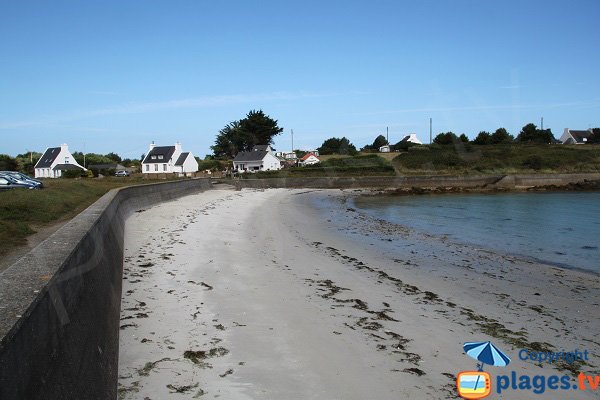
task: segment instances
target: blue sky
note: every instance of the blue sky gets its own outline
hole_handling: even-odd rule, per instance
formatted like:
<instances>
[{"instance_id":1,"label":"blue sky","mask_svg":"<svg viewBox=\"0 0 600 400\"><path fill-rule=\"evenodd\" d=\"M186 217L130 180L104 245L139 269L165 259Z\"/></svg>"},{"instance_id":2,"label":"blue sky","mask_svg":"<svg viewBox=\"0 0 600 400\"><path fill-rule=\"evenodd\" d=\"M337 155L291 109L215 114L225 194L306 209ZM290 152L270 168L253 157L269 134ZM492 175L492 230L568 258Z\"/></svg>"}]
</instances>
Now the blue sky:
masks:
<instances>
[{"instance_id":1,"label":"blue sky","mask_svg":"<svg viewBox=\"0 0 600 400\"><path fill-rule=\"evenodd\" d=\"M514 135L528 122L539 124L541 116L557 137L565 127L585 129L600 126L600 27L600 1L542 1L440 1L282 1L0 1L0 152L14 155L67 142L72 150L102 153L114 151L125 157L140 157L152 140L161 145L182 141L184 149L204 157L219 130L230 121L240 119L251 109L262 109L286 129L274 144L278 149L290 149L290 129L294 129L294 148L315 148L326 138L346 136L359 147L371 142L388 127L392 143L411 132L428 141L429 118L433 118L434 134L447 130L473 137L481 130L492 131L502 126Z\"/></svg>"}]
</instances>

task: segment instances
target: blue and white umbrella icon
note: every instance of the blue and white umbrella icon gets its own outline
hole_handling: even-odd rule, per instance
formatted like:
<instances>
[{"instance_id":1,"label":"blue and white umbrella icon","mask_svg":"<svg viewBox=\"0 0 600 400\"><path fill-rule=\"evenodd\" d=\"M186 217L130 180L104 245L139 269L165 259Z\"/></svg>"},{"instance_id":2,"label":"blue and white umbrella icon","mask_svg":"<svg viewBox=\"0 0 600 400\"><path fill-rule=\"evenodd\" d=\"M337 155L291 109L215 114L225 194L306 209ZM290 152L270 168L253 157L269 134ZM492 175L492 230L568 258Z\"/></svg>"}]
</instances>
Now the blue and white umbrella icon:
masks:
<instances>
[{"instance_id":1,"label":"blue and white umbrella icon","mask_svg":"<svg viewBox=\"0 0 600 400\"><path fill-rule=\"evenodd\" d=\"M486 364L494 366L506 366L511 362L510 358L489 341L485 342L468 342L463 345L464 351L471 357L481 362L478 366L479 370L483 371L483 364Z\"/></svg>"}]
</instances>

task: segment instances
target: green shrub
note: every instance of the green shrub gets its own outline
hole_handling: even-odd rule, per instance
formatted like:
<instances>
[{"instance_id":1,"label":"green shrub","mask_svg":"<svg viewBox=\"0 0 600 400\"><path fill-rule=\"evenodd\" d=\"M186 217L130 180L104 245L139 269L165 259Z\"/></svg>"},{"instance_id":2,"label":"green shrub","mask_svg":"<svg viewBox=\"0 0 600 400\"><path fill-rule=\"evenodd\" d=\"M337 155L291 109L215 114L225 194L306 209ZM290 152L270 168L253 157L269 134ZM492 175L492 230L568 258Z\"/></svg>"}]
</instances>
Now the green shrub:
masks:
<instances>
[{"instance_id":1,"label":"green shrub","mask_svg":"<svg viewBox=\"0 0 600 400\"><path fill-rule=\"evenodd\" d=\"M72 169L74 170L69 170L63 171L62 175L60 175L64 178L70 179L82 177L87 177L87 173L85 171L77 169Z\"/></svg>"}]
</instances>

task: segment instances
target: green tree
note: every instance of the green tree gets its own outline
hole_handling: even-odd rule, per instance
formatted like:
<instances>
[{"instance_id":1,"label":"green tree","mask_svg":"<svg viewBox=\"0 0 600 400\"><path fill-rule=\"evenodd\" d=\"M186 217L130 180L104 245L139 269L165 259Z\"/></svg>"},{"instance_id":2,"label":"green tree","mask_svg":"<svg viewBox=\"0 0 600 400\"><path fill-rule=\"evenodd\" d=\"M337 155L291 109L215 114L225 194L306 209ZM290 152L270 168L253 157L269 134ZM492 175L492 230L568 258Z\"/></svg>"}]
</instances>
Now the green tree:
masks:
<instances>
[{"instance_id":1,"label":"green tree","mask_svg":"<svg viewBox=\"0 0 600 400\"><path fill-rule=\"evenodd\" d=\"M34 175L34 168L36 163L38 162L42 155L40 152L30 151L16 156L15 159L17 163L17 170L30 175Z\"/></svg>"},{"instance_id":2,"label":"green tree","mask_svg":"<svg viewBox=\"0 0 600 400\"><path fill-rule=\"evenodd\" d=\"M273 138L283 132L283 128L278 127L278 121L271 118L261 110L251 110L244 119L231 122L221 129L215 140L215 144L211 148L215 157L221 158L234 157L238 152L251 150L256 145L265 145L273 143Z\"/></svg>"},{"instance_id":3,"label":"green tree","mask_svg":"<svg viewBox=\"0 0 600 400\"><path fill-rule=\"evenodd\" d=\"M437 135L434 139L434 143L442 145L446 145L451 144L460 140L457 136L457 135L452 132L448 132L444 133L441 133Z\"/></svg>"},{"instance_id":4,"label":"green tree","mask_svg":"<svg viewBox=\"0 0 600 400\"><path fill-rule=\"evenodd\" d=\"M469 141L468 137L467 137L464 133L459 136L459 140L464 143L468 143Z\"/></svg>"},{"instance_id":5,"label":"green tree","mask_svg":"<svg viewBox=\"0 0 600 400\"><path fill-rule=\"evenodd\" d=\"M545 143L545 144L554 142L555 138L550 129L541 130L536 128L537 127L534 123L529 123L522 128L521 131L517 137L516 141L524 143Z\"/></svg>"},{"instance_id":6,"label":"green tree","mask_svg":"<svg viewBox=\"0 0 600 400\"><path fill-rule=\"evenodd\" d=\"M499 128L491 135L490 140L492 144L494 144L509 143L513 141L513 136L509 134L507 130L504 128Z\"/></svg>"},{"instance_id":7,"label":"green tree","mask_svg":"<svg viewBox=\"0 0 600 400\"><path fill-rule=\"evenodd\" d=\"M116 163L120 163L122 161L121 157L117 154L113 152L111 152L107 154L106 153L105 157L110 159Z\"/></svg>"},{"instance_id":8,"label":"green tree","mask_svg":"<svg viewBox=\"0 0 600 400\"><path fill-rule=\"evenodd\" d=\"M488 132L484 131L480 131L476 138L473 140L473 144L482 145L486 145L491 143L491 139L492 135Z\"/></svg>"},{"instance_id":9,"label":"green tree","mask_svg":"<svg viewBox=\"0 0 600 400\"><path fill-rule=\"evenodd\" d=\"M600 128L594 128L592 129L592 133L588 138L587 144L588 143L593 144L600 143Z\"/></svg>"},{"instance_id":10,"label":"green tree","mask_svg":"<svg viewBox=\"0 0 600 400\"><path fill-rule=\"evenodd\" d=\"M0 154L0 171L16 171L18 166L16 159L11 157L11 156L4 154Z\"/></svg>"},{"instance_id":11,"label":"green tree","mask_svg":"<svg viewBox=\"0 0 600 400\"><path fill-rule=\"evenodd\" d=\"M333 154L356 155L357 151L355 147L346 137L338 138L334 138L326 139L323 143L318 149L320 154L324 155Z\"/></svg>"},{"instance_id":12,"label":"green tree","mask_svg":"<svg viewBox=\"0 0 600 400\"><path fill-rule=\"evenodd\" d=\"M371 145L367 145L362 148L365 150L377 150L382 146L387 145L389 144L386 138L382 135L378 135L375 139L373 143Z\"/></svg>"}]
</instances>

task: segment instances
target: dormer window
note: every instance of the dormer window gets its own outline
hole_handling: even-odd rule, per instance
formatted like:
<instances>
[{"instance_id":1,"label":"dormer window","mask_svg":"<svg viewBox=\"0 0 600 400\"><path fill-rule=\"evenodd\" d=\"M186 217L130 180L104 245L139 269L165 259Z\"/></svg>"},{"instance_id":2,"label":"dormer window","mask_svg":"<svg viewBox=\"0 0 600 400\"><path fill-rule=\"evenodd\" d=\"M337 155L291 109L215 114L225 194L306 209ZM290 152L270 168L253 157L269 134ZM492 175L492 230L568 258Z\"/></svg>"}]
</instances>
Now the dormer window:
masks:
<instances>
[{"instance_id":1,"label":"dormer window","mask_svg":"<svg viewBox=\"0 0 600 400\"><path fill-rule=\"evenodd\" d=\"M156 160L157 156L156 158L156 155L152 155L151 158L152 160Z\"/></svg>"},{"instance_id":2,"label":"dormer window","mask_svg":"<svg viewBox=\"0 0 600 400\"><path fill-rule=\"evenodd\" d=\"M161 160L164 158L163 155L158 155L158 159Z\"/></svg>"}]
</instances>

